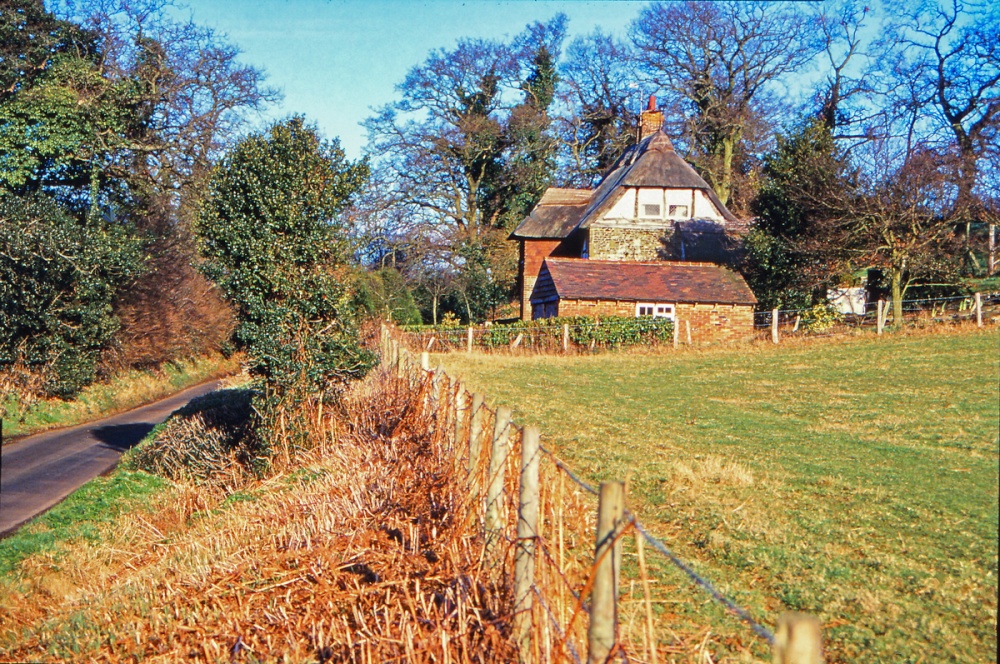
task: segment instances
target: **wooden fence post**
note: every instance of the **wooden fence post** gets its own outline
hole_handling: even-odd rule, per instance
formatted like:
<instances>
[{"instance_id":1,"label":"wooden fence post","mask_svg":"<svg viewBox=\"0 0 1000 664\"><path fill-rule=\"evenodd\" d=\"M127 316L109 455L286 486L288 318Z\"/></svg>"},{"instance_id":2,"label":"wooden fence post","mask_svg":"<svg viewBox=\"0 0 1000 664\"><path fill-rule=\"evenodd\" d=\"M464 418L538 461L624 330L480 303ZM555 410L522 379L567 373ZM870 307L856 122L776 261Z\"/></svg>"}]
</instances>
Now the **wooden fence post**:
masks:
<instances>
[{"instance_id":1,"label":"wooden fence post","mask_svg":"<svg viewBox=\"0 0 1000 664\"><path fill-rule=\"evenodd\" d=\"M520 344L523 339L523 333L519 333L512 343L511 348L512 350L517 348Z\"/></svg>"},{"instance_id":2,"label":"wooden fence post","mask_svg":"<svg viewBox=\"0 0 1000 664\"><path fill-rule=\"evenodd\" d=\"M563 325L562 345L562 349L564 353L568 353L569 339L569 325L565 322Z\"/></svg>"},{"instance_id":3,"label":"wooden fence post","mask_svg":"<svg viewBox=\"0 0 1000 664\"><path fill-rule=\"evenodd\" d=\"M616 536L624 518L625 488L622 482L607 482L600 485L596 538L594 581L591 593L590 623L588 633L588 664L603 664L607 662L617 640L617 607L618 583L621 554L621 543Z\"/></svg>"},{"instance_id":4,"label":"wooden fence post","mask_svg":"<svg viewBox=\"0 0 1000 664\"><path fill-rule=\"evenodd\" d=\"M771 339L774 344L779 344L779 334L778 330L779 318L779 309L772 309L771 334Z\"/></svg>"},{"instance_id":5,"label":"wooden fence post","mask_svg":"<svg viewBox=\"0 0 1000 664\"><path fill-rule=\"evenodd\" d=\"M467 408L468 398L468 394L462 383L456 381L453 410L455 415L454 428L454 444L453 448L454 454L455 466L457 471L459 463L458 459L462 451L462 441L466 434L465 421L465 415Z\"/></svg>"},{"instance_id":6,"label":"wooden fence post","mask_svg":"<svg viewBox=\"0 0 1000 664\"><path fill-rule=\"evenodd\" d=\"M822 650L821 625L817 618L807 614L794 612L787 612L780 616L774 637L772 656L774 664L823 664L824 660Z\"/></svg>"},{"instance_id":7,"label":"wooden fence post","mask_svg":"<svg viewBox=\"0 0 1000 664\"><path fill-rule=\"evenodd\" d=\"M675 319L673 326L673 347L675 350L678 348L679 340L679 321Z\"/></svg>"},{"instance_id":8,"label":"wooden fence post","mask_svg":"<svg viewBox=\"0 0 1000 664\"><path fill-rule=\"evenodd\" d=\"M975 293L975 298L976 318L978 327L983 327L982 316L982 301L981 292Z\"/></svg>"},{"instance_id":9,"label":"wooden fence post","mask_svg":"<svg viewBox=\"0 0 1000 664\"><path fill-rule=\"evenodd\" d=\"M484 396L477 392L472 394L471 410L470 414L471 418L469 440L469 454L467 468L469 486L471 495L475 500L479 491L478 463L481 455L485 413Z\"/></svg>"},{"instance_id":10,"label":"wooden fence post","mask_svg":"<svg viewBox=\"0 0 1000 664\"><path fill-rule=\"evenodd\" d=\"M420 357L421 369L424 371L430 371L430 364L429 353L426 351L422 351Z\"/></svg>"},{"instance_id":11,"label":"wooden fence post","mask_svg":"<svg viewBox=\"0 0 1000 664\"><path fill-rule=\"evenodd\" d=\"M469 326L467 330L467 352L471 354L473 350L473 327Z\"/></svg>"},{"instance_id":12,"label":"wooden fence post","mask_svg":"<svg viewBox=\"0 0 1000 664\"><path fill-rule=\"evenodd\" d=\"M877 334L880 335L883 333L884 325L884 319L883 312L885 308L885 302L880 298L877 302Z\"/></svg>"},{"instance_id":13,"label":"wooden fence post","mask_svg":"<svg viewBox=\"0 0 1000 664\"><path fill-rule=\"evenodd\" d=\"M509 434L511 423L511 409L507 407L497 407L488 474L486 517L487 550L492 559L492 553L500 539L503 530L504 494L505 471L509 452Z\"/></svg>"},{"instance_id":14,"label":"wooden fence post","mask_svg":"<svg viewBox=\"0 0 1000 664\"><path fill-rule=\"evenodd\" d=\"M519 649L519 660L524 663L533 660L531 637L535 554L539 507L539 432L537 427L526 426L522 433L521 466L519 508L517 526L517 544L515 556L515 600L514 633Z\"/></svg>"}]
</instances>

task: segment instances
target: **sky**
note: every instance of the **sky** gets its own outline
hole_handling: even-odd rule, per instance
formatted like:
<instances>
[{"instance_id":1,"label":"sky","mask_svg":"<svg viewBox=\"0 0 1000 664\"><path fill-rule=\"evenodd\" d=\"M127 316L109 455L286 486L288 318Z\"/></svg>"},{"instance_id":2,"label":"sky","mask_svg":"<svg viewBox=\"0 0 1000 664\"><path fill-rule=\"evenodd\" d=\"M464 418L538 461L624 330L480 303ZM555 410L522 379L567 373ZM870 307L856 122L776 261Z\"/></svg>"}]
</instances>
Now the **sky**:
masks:
<instances>
[{"instance_id":1,"label":"sky","mask_svg":"<svg viewBox=\"0 0 1000 664\"><path fill-rule=\"evenodd\" d=\"M270 85L282 90L285 99L270 110L268 120L299 112L317 124L327 138L339 138L349 158L359 158L367 137L359 123L373 114L372 109L395 100L394 87L434 49L453 47L459 38L509 38L521 32L528 23L548 20L561 11L569 18L567 45L574 36L591 33L597 27L608 33L624 36L628 25L645 3L625 0L464 0L185 0L195 22L220 32L244 52L240 59L265 71Z\"/></svg>"}]
</instances>

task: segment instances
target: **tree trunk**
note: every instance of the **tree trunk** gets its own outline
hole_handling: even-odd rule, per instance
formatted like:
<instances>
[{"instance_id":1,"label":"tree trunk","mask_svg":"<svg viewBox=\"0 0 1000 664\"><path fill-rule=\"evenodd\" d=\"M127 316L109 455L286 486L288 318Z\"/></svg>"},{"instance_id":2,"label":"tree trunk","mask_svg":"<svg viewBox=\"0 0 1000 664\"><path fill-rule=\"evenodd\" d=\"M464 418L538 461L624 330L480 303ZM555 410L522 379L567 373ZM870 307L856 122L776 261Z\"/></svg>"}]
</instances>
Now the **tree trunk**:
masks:
<instances>
[{"instance_id":1,"label":"tree trunk","mask_svg":"<svg viewBox=\"0 0 1000 664\"><path fill-rule=\"evenodd\" d=\"M438 297L436 293L432 297L432 317L433 325L438 325L437 313L437 309Z\"/></svg>"},{"instance_id":2,"label":"tree trunk","mask_svg":"<svg viewBox=\"0 0 1000 664\"><path fill-rule=\"evenodd\" d=\"M728 137L722 140L722 166L721 181L719 191L716 192L723 205L728 204L732 189L732 166L735 144L737 139L732 137Z\"/></svg>"}]
</instances>

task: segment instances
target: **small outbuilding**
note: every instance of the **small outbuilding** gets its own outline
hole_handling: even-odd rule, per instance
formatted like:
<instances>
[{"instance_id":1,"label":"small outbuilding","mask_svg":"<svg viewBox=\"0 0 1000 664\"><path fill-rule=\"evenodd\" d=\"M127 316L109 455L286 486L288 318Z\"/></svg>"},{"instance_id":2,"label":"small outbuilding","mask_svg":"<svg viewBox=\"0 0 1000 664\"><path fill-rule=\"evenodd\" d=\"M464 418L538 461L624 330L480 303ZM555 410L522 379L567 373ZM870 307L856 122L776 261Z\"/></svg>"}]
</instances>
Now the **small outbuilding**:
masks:
<instances>
[{"instance_id":1,"label":"small outbuilding","mask_svg":"<svg viewBox=\"0 0 1000 664\"><path fill-rule=\"evenodd\" d=\"M752 334L755 297L741 276L725 267L711 263L671 261L634 262L548 257L544 261L530 299L533 319L557 316L646 316L667 318L691 330L693 338L713 341L744 338Z\"/></svg>"}]
</instances>

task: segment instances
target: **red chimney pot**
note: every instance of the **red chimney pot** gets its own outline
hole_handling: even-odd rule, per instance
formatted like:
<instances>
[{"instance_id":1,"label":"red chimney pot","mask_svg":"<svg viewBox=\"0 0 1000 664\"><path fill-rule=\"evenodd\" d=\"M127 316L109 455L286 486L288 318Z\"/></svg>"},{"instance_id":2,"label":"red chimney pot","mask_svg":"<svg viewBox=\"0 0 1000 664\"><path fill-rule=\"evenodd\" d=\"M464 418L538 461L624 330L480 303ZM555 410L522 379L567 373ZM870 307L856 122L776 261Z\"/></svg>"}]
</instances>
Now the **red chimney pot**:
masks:
<instances>
[{"instance_id":1,"label":"red chimney pot","mask_svg":"<svg viewBox=\"0 0 1000 664\"><path fill-rule=\"evenodd\" d=\"M651 94L649 97L647 110L652 111L656 111L656 96Z\"/></svg>"}]
</instances>

